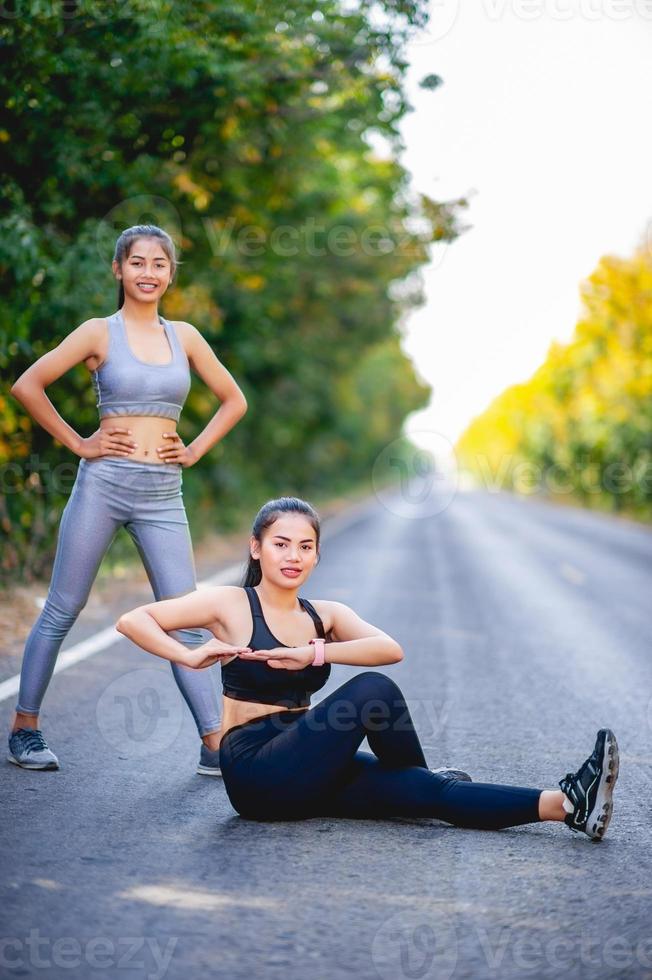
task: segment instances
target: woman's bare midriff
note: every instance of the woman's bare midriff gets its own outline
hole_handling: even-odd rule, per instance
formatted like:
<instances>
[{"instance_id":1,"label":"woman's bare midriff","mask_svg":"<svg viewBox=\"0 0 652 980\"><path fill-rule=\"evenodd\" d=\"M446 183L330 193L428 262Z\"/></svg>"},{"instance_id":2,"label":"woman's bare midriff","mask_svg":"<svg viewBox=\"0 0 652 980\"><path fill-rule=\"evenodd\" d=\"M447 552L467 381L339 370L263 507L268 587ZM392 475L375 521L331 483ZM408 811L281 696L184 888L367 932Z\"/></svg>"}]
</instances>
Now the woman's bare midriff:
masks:
<instances>
[{"instance_id":1,"label":"woman's bare midriff","mask_svg":"<svg viewBox=\"0 0 652 980\"><path fill-rule=\"evenodd\" d=\"M223 706L222 723L220 734L222 739L231 727L250 721L261 716L288 710L292 710L300 713L305 711L306 707L289 709L275 705L264 704L256 702L249 702L237 700L224 695L222 699Z\"/></svg>"},{"instance_id":2,"label":"woman's bare midriff","mask_svg":"<svg viewBox=\"0 0 652 980\"><path fill-rule=\"evenodd\" d=\"M160 463L168 466L158 453L158 448L167 445L174 445L174 440L162 438L165 433L174 434L177 430L177 423L173 420L160 417L142 416L112 416L100 419L100 429L118 428L131 430L131 435L124 437L136 443L137 448L129 451L127 457L115 453L116 458L130 459L137 462ZM107 453L104 458L110 457L114 459L114 453Z\"/></svg>"}]
</instances>

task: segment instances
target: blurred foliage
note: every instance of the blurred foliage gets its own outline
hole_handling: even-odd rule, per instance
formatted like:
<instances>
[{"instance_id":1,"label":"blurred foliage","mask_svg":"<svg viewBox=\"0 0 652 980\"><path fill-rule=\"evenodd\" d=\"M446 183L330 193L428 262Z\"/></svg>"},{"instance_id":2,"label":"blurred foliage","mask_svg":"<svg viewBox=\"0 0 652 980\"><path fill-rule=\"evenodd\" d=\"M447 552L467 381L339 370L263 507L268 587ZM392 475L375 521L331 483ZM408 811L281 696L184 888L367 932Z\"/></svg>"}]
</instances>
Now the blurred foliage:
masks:
<instances>
[{"instance_id":1,"label":"blurred foliage","mask_svg":"<svg viewBox=\"0 0 652 980\"><path fill-rule=\"evenodd\" d=\"M642 243L631 258L604 257L592 275L581 285L583 312L570 343L552 342L545 361L527 382L510 387L470 424L457 443L458 463L472 472L484 486L491 484L523 492L535 491L551 495L567 494L582 505L618 511L646 520L652 518L652 250L649 242Z\"/></svg>"},{"instance_id":2,"label":"blurred foliage","mask_svg":"<svg viewBox=\"0 0 652 980\"><path fill-rule=\"evenodd\" d=\"M354 12L335 0L204 2L200 0L85 0L67 3L5 0L0 30L4 115L0 135L0 270L4 286L0 303L0 462L4 475L0 576L24 579L49 572L58 522L77 459L35 424L7 392L13 380L82 321L114 312L117 292L110 265L116 236L128 225L150 221L168 229L180 251L178 280L162 300L162 315L194 323L241 386L249 402L248 414L184 479L184 495L194 529L232 527L281 492L320 496L365 482L382 447L399 436L404 416L426 404L430 393L400 349L400 318L423 300L418 270L428 259L428 243L458 237L464 200L437 202L411 191L407 174L398 162L400 119L410 108L403 91L405 38L426 21L425 3L402 0L359 1ZM89 373L81 364L47 390L59 413L85 436L98 426ZM178 429L186 442L195 437L219 405L196 378Z\"/></svg>"}]
</instances>

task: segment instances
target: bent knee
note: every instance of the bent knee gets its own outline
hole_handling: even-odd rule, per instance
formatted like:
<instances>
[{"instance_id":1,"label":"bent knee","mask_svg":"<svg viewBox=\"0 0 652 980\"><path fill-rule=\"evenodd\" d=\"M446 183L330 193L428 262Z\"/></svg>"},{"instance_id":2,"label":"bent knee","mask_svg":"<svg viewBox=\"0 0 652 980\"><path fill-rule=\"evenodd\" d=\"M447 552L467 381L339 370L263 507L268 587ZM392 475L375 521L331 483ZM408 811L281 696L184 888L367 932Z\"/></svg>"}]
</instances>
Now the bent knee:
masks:
<instances>
[{"instance_id":1,"label":"bent knee","mask_svg":"<svg viewBox=\"0 0 652 980\"><path fill-rule=\"evenodd\" d=\"M370 670L365 670L355 676L352 680L355 684L356 689L362 692L365 697L375 698L392 697L403 694L395 681L386 674L378 671Z\"/></svg>"}]
</instances>

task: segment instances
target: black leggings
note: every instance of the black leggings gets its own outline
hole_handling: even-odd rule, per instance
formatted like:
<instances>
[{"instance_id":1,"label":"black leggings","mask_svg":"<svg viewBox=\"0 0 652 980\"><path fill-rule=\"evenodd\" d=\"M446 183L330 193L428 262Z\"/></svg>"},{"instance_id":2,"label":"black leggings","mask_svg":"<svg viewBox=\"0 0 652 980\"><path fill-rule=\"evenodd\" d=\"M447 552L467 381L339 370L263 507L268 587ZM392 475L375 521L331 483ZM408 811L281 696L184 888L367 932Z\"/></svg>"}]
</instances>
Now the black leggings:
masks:
<instances>
[{"instance_id":1,"label":"black leggings","mask_svg":"<svg viewBox=\"0 0 652 980\"><path fill-rule=\"evenodd\" d=\"M286 710L253 719L228 730L220 744L220 764L227 793L235 810L243 817L256 820L299 819L321 815L360 818L411 817L434 817L461 827L493 829L538 822L539 789L450 779L429 770L401 689L386 674L369 670L357 674L314 707L303 712ZM365 735L374 754L357 751Z\"/></svg>"}]
</instances>

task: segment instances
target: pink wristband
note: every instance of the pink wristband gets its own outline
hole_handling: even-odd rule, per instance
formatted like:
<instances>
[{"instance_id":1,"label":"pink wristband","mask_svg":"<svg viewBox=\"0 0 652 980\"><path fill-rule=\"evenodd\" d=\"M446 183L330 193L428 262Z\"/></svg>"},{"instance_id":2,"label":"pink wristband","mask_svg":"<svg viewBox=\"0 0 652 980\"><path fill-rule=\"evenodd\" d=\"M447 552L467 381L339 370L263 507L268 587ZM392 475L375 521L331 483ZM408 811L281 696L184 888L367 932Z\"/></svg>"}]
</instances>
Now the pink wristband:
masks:
<instances>
[{"instance_id":1,"label":"pink wristband","mask_svg":"<svg viewBox=\"0 0 652 980\"><path fill-rule=\"evenodd\" d=\"M325 662L325 640L321 637L310 639L309 643L315 645L315 651L314 658L310 666L321 667Z\"/></svg>"}]
</instances>

